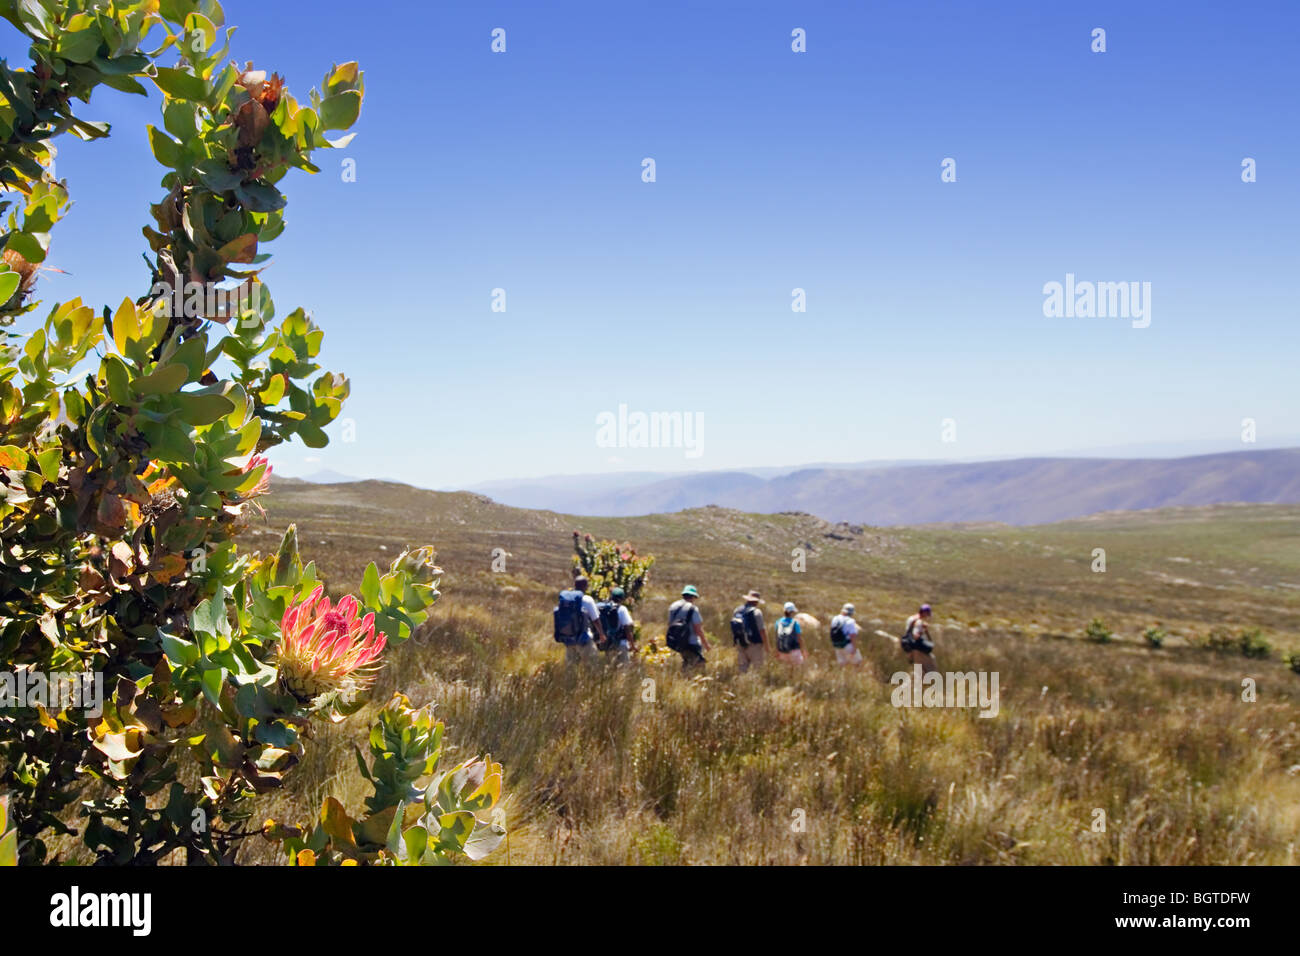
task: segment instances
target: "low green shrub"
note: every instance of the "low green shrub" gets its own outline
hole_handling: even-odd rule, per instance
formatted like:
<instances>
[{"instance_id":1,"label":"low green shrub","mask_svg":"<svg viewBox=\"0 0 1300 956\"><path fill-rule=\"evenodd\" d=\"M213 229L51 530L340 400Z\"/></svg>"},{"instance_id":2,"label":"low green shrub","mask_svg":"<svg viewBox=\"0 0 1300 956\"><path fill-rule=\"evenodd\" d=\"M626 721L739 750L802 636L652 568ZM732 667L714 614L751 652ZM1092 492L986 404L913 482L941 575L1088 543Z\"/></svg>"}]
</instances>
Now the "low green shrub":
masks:
<instances>
[{"instance_id":1,"label":"low green shrub","mask_svg":"<svg viewBox=\"0 0 1300 956\"><path fill-rule=\"evenodd\" d=\"M1113 639L1114 635L1112 631L1108 628L1100 618L1094 617L1089 623L1085 630L1085 635L1087 639L1095 643L1108 643Z\"/></svg>"}]
</instances>

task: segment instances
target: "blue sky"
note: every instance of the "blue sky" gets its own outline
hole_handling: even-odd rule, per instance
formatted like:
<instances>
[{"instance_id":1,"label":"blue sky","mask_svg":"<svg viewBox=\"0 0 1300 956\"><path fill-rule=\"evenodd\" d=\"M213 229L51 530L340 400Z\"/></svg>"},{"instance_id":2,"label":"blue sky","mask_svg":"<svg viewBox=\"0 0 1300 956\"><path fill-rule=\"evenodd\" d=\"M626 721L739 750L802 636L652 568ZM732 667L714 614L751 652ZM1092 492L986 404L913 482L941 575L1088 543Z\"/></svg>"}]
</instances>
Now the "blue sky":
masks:
<instances>
[{"instance_id":1,"label":"blue sky","mask_svg":"<svg viewBox=\"0 0 1300 956\"><path fill-rule=\"evenodd\" d=\"M1259 441L1300 433L1297 346L1300 183L1300 5L1292 3L518 3L225 3L235 57L281 73L301 99L332 62L361 61L367 96L353 144L321 159L322 174L286 178L288 225L265 275L281 313L302 304L326 330L325 365L349 374L354 441L274 450L280 473L340 472L447 488L493 478L609 470L691 470L835 460L989 457L1161 441L1235 441L1247 416L1257 422ZM78 204L55 236L50 263L73 274L44 280L45 297L115 303L147 284L139 230L160 191L143 124L158 121L159 102L104 91L85 114L115 123L111 141L62 144L58 167ZM1042 287L1070 273L1080 280L1151 282L1151 325L1141 330L1118 318L1045 318ZM595 419L623 404L633 411L681 411L703 420L702 455L688 459L681 448L600 448ZM1256 159L1258 181L1241 182L1242 158ZM806 29L807 53L791 52L792 29ZM0 49L13 60L24 54L9 30ZM940 182L941 160L955 159L957 182ZM506 29L506 53L491 52L491 30ZM1106 29L1106 53L1090 51L1093 28ZM793 288L806 289L807 312L791 312ZM506 313L490 311L494 288L506 289ZM356 160L357 182L342 181L341 159ZM642 158L656 160L656 182L642 182ZM956 442L942 442L942 420L954 419Z\"/></svg>"}]
</instances>

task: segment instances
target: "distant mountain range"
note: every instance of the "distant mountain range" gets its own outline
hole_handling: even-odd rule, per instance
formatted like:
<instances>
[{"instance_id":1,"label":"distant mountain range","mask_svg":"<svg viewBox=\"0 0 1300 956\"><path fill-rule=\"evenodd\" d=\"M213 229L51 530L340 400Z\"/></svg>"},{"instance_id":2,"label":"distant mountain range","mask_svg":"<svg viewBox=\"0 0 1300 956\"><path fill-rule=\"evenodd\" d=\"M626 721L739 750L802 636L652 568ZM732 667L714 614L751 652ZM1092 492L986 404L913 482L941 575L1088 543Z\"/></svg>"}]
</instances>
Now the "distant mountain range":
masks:
<instances>
[{"instance_id":1,"label":"distant mountain range","mask_svg":"<svg viewBox=\"0 0 1300 956\"><path fill-rule=\"evenodd\" d=\"M805 511L827 520L883 525L994 521L1016 524L1045 523L1099 512L1238 502L1261 503L1300 503L1300 448L1239 451L1179 458L1024 458L971 463L881 463L675 474L636 472L491 482L467 488L507 505L581 515L626 516L677 511L712 504L752 512Z\"/></svg>"},{"instance_id":2,"label":"distant mountain range","mask_svg":"<svg viewBox=\"0 0 1300 956\"><path fill-rule=\"evenodd\" d=\"M310 483L321 484L352 483L363 479L328 469L322 469L299 479Z\"/></svg>"}]
</instances>

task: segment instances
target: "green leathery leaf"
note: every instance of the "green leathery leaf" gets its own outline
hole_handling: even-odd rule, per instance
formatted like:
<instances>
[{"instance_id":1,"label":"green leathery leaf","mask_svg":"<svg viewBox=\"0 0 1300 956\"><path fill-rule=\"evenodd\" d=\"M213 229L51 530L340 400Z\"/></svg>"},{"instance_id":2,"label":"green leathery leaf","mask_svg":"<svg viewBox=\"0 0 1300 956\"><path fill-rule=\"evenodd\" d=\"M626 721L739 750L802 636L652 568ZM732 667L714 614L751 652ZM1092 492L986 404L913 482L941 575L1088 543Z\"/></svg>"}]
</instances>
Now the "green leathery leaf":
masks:
<instances>
[{"instance_id":1,"label":"green leathery leaf","mask_svg":"<svg viewBox=\"0 0 1300 956\"><path fill-rule=\"evenodd\" d=\"M172 363L160 367L151 373L136 379L133 383L135 390L142 394L166 394L176 392L189 380L190 370L183 363Z\"/></svg>"},{"instance_id":2,"label":"green leathery leaf","mask_svg":"<svg viewBox=\"0 0 1300 956\"><path fill-rule=\"evenodd\" d=\"M355 88L358 82L360 74L359 65L356 61L350 61L333 67L331 71L327 76L323 85L327 95L333 95L347 89Z\"/></svg>"},{"instance_id":3,"label":"green leathery leaf","mask_svg":"<svg viewBox=\"0 0 1300 956\"><path fill-rule=\"evenodd\" d=\"M126 405L131 402L132 396L129 387L129 372L124 362L118 356L110 354L104 357L101 367L109 397L117 404Z\"/></svg>"},{"instance_id":4,"label":"green leathery leaf","mask_svg":"<svg viewBox=\"0 0 1300 956\"><path fill-rule=\"evenodd\" d=\"M364 573L360 591L363 602L366 607L372 609L377 608L380 591L380 579L376 563L370 562Z\"/></svg>"},{"instance_id":5,"label":"green leathery leaf","mask_svg":"<svg viewBox=\"0 0 1300 956\"><path fill-rule=\"evenodd\" d=\"M161 461L177 463L189 463L193 461L196 451L193 441L190 439L187 431L173 425L163 425L158 427L155 433L150 435L145 428L141 429L150 440L150 447L154 457Z\"/></svg>"},{"instance_id":6,"label":"green leathery leaf","mask_svg":"<svg viewBox=\"0 0 1300 956\"><path fill-rule=\"evenodd\" d=\"M196 106L188 101L173 100L166 103L163 111L165 129L183 143L187 141L195 135L197 113Z\"/></svg>"},{"instance_id":7,"label":"green leathery leaf","mask_svg":"<svg viewBox=\"0 0 1300 956\"><path fill-rule=\"evenodd\" d=\"M187 380L198 380L207 368L206 341L203 336L188 339L179 346L170 357L169 362L184 364L188 372Z\"/></svg>"},{"instance_id":8,"label":"green leathery leaf","mask_svg":"<svg viewBox=\"0 0 1300 956\"><path fill-rule=\"evenodd\" d=\"M317 426L308 422L303 422L298 429L298 434L302 439L305 445L312 448L322 448L328 445L328 436Z\"/></svg>"},{"instance_id":9,"label":"green leathery leaf","mask_svg":"<svg viewBox=\"0 0 1300 956\"><path fill-rule=\"evenodd\" d=\"M157 67L154 82L171 99L201 101L206 99L208 91L206 83L199 77L180 69L161 67Z\"/></svg>"},{"instance_id":10,"label":"green leathery leaf","mask_svg":"<svg viewBox=\"0 0 1300 956\"><path fill-rule=\"evenodd\" d=\"M236 188L242 181L242 176L237 172L231 170L221 161L217 159L209 159L196 164L195 170L204 186L216 193L224 192Z\"/></svg>"},{"instance_id":11,"label":"green leathery leaf","mask_svg":"<svg viewBox=\"0 0 1300 956\"><path fill-rule=\"evenodd\" d=\"M210 424L229 414L235 407L233 402L225 396L215 393L204 393L182 392L175 395L175 400L179 403L180 418L192 425L200 426Z\"/></svg>"},{"instance_id":12,"label":"green leathery leaf","mask_svg":"<svg viewBox=\"0 0 1300 956\"><path fill-rule=\"evenodd\" d=\"M227 635L231 632L225 609L224 592L215 596L206 599L195 608L191 617L193 630L197 633L204 633L216 635Z\"/></svg>"},{"instance_id":13,"label":"green leathery leaf","mask_svg":"<svg viewBox=\"0 0 1300 956\"><path fill-rule=\"evenodd\" d=\"M471 834L477 821L473 813L465 811L440 814L438 821L444 836L448 836L456 842L458 846L463 847Z\"/></svg>"},{"instance_id":14,"label":"green leathery leaf","mask_svg":"<svg viewBox=\"0 0 1300 956\"><path fill-rule=\"evenodd\" d=\"M130 346L141 338L142 332L141 320L135 305L129 298L125 298L115 313L113 319L113 335L115 347L120 355L129 357L131 353Z\"/></svg>"},{"instance_id":15,"label":"green leathery leaf","mask_svg":"<svg viewBox=\"0 0 1300 956\"><path fill-rule=\"evenodd\" d=\"M401 837L401 828L404 821L406 801L399 801L396 808L386 839L386 848L390 853L399 858L404 847Z\"/></svg>"},{"instance_id":16,"label":"green leathery leaf","mask_svg":"<svg viewBox=\"0 0 1300 956\"><path fill-rule=\"evenodd\" d=\"M261 435L262 423L260 418L254 418L238 430L239 441L230 455L234 457L249 454L256 446Z\"/></svg>"},{"instance_id":17,"label":"green leathery leaf","mask_svg":"<svg viewBox=\"0 0 1300 956\"><path fill-rule=\"evenodd\" d=\"M149 124L147 131L151 149L156 159L164 166L171 168L179 166L182 160L182 147L167 134L153 126Z\"/></svg>"},{"instance_id":18,"label":"green leathery leaf","mask_svg":"<svg viewBox=\"0 0 1300 956\"><path fill-rule=\"evenodd\" d=\"M224 669L218 668L203 670L200 675L200 681L204 694L214 706L220 706L220 691L224 678Z\"/></svg>"},{"instance_id":19,"label":"green leathery leaf","mask_svg":"<svg viewBox=\"0 0 1300 956\"><path fill-rule=\"evenodd\" d=\"M235 194L246 209L252 212L267 213L275 211L284 207L286 203L286 199L275 187L259 183L246 183L234 187Z\"/></svg>"},{"instance_id":20,"label":"green leathery leaf","mask_svg":"<svg viewBox=\"0 0 1300 956\"><path fill-rule=\"evenodd\" d=\"M46 252L37 239L30 233L19 231L11 232L6 243L6 248L18 254L29 263L36 264L45 260Z\"/></svg>"},{"instance_id":21,"label":"green leathery leaf","mask_svg":"<svg viewBox=\"0 0 1300 956\"><path fill-rule=\"evenodd\" d=\"M15 271L7 271L0 274L0 302L6 302L11 298L21 282L21 275Z\"/></svg>"},{"instance_id":22,"label":"green leathery leaf","mask_svg":"<svg viewBox=\"0 0 1300 956\"><path fill-rule=\"evenodd\" d=\"M184 666L190 666L196 663L199 658L198 651L194 643L173 635L161 632L160 637L164 652L169 660L175 665Z\"/></svg>"},{"instance_id":23,"label":"green leathery leaf","mask_svg":"<svg viewBox=\"0 0 1300 956\"><path fill-rule=\"evenodd\" d=\"M59 39L57 52L60 57L71 62L81 64L89 62L96 54L103 41L103 36L94 27L74 32L62 34Z\"/></svg>"},{"instance_id":24,"label":"green leathery leaf","mask_svg":"<svg viewBox=\"0 0 1300 956\"><path fill-rule=\"evenodd\" d=\"M358 118L362 101L362 94L354 89L324 97L320 105L320 116L322 128L326 130L341 130L349 128Z\"/></svg>"},{"instance_id":25,"label":"green leathery leaf","mask_svg":"<svg viewBox=\"0 0 1300 956\"><path fill-rule=\"evenodd\" d=\"M259 400L265 406L273 406L281 401L285 393L286 377L283 373L272 376L266 387L256 394Z\"/></svg>"},{"instance_id":26,"label":"green leathery leaf","mask_svg":"<svg viewBox=\"0 0 1300 956\"><path fill-rule=\"evenodd\" d=\"M48 481L57 481L59 474L59 468L62 458L63 448L59 446L42 451L37 457L38 466L43 477Z\"/></svg>"}]
</instances>

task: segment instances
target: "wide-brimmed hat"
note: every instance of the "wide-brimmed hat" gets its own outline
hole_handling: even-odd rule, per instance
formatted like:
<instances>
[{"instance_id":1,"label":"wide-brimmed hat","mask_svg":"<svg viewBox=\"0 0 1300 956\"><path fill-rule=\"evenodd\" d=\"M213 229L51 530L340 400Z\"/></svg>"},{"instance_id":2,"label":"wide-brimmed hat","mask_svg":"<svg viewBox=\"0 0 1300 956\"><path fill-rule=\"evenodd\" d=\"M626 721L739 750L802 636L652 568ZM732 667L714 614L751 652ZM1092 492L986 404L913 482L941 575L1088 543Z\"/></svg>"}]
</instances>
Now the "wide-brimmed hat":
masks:
<instances>
[{"instance_id":1,"label":"wide-brimmed hat","mask_svg":"<svg viewBox=\"0 0 1300 956\"><path fill-rule=\"evenodd\" d=\"M748 603L751 602L760 604L765 603L762 599L758 591L751 589L748 593L742 596L742 599Z\"/></svg>"},{"instance_id":2,"label":"wide-brimmed hat","mask_svg":"<svg viewBox=\"0 0 1300 956\"><path fill-rule=\"evenodd\" d=\"M699 593L693 585L687 585L681 591L682 596L698 597Z\"/></svg>"}]
</instances>

